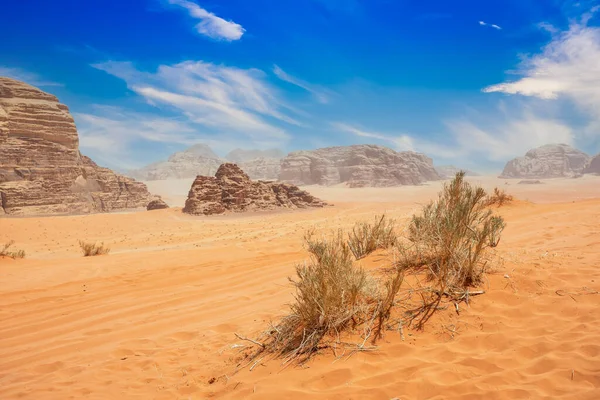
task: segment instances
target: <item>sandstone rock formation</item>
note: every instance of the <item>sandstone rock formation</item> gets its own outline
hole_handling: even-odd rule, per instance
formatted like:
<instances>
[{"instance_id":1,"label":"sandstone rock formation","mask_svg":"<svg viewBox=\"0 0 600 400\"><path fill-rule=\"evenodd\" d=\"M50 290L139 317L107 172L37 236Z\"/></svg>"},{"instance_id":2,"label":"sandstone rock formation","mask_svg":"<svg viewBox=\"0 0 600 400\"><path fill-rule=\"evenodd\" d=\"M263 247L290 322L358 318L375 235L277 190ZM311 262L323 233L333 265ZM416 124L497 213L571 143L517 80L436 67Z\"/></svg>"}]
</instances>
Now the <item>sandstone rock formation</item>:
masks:
<instances>
[{"instance_id":1,"label":"sandstone rock formation","mask_svg":"<svg viewBox=\"0 0 600 400\"><path fill-rule=\"evenodd\" d=\"M297 187L289 184L260 181L253 181L236 164L226 163L220 166L214 177L198 176L192 185L183 211L190 214L199 215L221 214L227 211L236 212L259 210L271 210L279 208L286 208L290 209L314 207L322 207L327 204L312 196L308 192L301 190Z\"/></svg>"},{"instance_id":2,"label":"sandstone rock formation","mask_svg":"<svg viewBox=\"0 0 600 400\"><path fill-rule=\"evenodd\" d=\"M543 184L543 182L539 180L522 180L517 183L519 184L523 184L527 185L536 184Z\"/></svg>"},{"instance_id":3,"label":"sandstone rock formation","mask_svg":"<svg viewBox=\"0 0 600 400\"><path fill-rule=\"evenodd\" d=\"M160 198L156 198L156 199L151 200L148 204L146 208L149 211L169 208L169 205L161 199Z\"/></svg>"},{"instance_id":4,"label":"sandstone rock formation","mask_svg":"<svg viewBox=\"0 0 600 400\"><path fill-rule=\"evenodd\" d=\"M531 150L526 153L524 157L518 157L508 162L499 178L519 178L538 179L567 177L571 177L582 174L585 167L588 163L590 159L589 155L566 144L549 144Z\"/></svg>"},{"instance_id":5,"label":"sandstone rock formation","mask_svg":"<svg viewBox=\"0 0 600 400\"><path fill-rule=\"evenodd\" d=\"M145 207L150 197L145 185L96 165L92 160L80 154L78 133L67 106L60 103L56 97L22 82L0 76L0 213L15 215L101 212L129 208Z\"/></svg>"},{"instance_id":6,"label":"sandstone rock formation","mask_svg":"<svg viewBox=\"0 0 600 400\"><path fill-rule=\"evenodd\" d=\"M281 161L280 181L287 182L298 185L334 185L340 183L345 183L351 187L379 187L403 185L417 185L427 181L440 179L439 174L435 171L431 159L422 154L411 152L398 152L385 147L373 145L356 145L352 146L322 148L312 151L300 151L291 153Z\"/></svg>"},{"instance_id":7,"label":"sandstone rock formation","mask_svg":"<svg viewBox=\"0 0 600 400\"><path fill-rule=\"evenodd\" d=\"M280 150L275 149L267 150L247 150L237 149L232 151L223 159L214 153L209 146L202 144L197 144L181 152L174 153L165 161L154 163L137 170L130 171L128 175L141 180L161 180L193 178L199 175L206 176L213 176L221 164L231 161L237 164L253 179L277 180L279 174L280 166L280 160L283 155Z\"/></svg>"},{"instance_id":8,"label":"sandstone rock formation","mask_svg":"<svg viewBox=\"0 0 600 400\"><path fill-rule=\"evenodd\" d=\"M457 172L464 171L466 176L479 176L479 174L475 172L465 169L457 168L457 167L450 165L446 165L448 166L439 166L435 167L436 172L443 178L445 179L449 179L454 178Z\"/></svg>"},{"instance_id":9,"label":"sandstone rock formation","mask_svg":"<svg viewBox=\"0 0 600 400\"><path fill-rule=\"evenodd\" d=\"M589 174L595 174L600 175L600 154L599 154L595 156L589 161L589 162L584 171L584 173Z\"/></svg>"}]
</instances>

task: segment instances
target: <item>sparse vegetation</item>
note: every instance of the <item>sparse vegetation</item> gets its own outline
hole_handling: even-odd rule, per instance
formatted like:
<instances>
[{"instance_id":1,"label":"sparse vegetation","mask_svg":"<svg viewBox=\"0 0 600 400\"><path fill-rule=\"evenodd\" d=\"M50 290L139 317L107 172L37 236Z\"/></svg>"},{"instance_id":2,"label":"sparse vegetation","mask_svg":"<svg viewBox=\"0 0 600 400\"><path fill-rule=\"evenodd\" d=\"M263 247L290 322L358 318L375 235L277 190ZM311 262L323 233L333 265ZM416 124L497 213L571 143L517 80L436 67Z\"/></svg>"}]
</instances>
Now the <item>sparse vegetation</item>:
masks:
<instances>
[{"instance_id":1,"label":"sparse vegetation","mask_svg":"<svg viewBox=\"0 0 600 400\"><path fill-rule=\"evenodd\" d=\"M352 231L348 235L348 246L357 260L365 257L378 249L385 249L394 246L396 242L396 235L394 227L394 220L386 218L385 214L380 217L376 217L373 224L364 222L358 223L353 227Z\"/></svg>"},{"instance_id":2,"label":"sparse vegetation","mask_svg":"<svg viewBox=\"0 0 600 400\"><path fill-rule=\"evenodd\" d=\"M110 253L110 248L106 247L103 242L99 244L95 243L87 242L80 240L79 243L81 249L85 257L90 256L104 255Z\"/></svg>"},{"instance_id":3,"label":"sparse vegetation","mask_svg":"<svg viewBox=\"0 0 600 400\"><path fill-rule=\"evenodd\" d=\"M502 190L496 187L494 190L493 194L487 196L485 200L486 205L489 207L496 205L498 208L513 201L514 200L513 196L506 193L505 190Z\"/></svg>"},{"instance_id":4,"label":"sparse vegetation","mask_svg":"<svg viewBox=\"0 0 600 400\"><path fill-rule=\"evenodd\" d=\"M308 358L317 350L322 339L327 335L335 336L349 327L360 324L370 317L374 302L376 285L364 269L354 264L351 250L344 240L343 232L339 231L330 238L314 239L312 232L305 236L306 244L312 258L306 263L296 267L297 279L289 279L295 289L295 302L290 305L290 314L284 318L267 332L264 349L288 360Z\"/></svg>"},{"instance_id":5,"label":"sparse vegetation","mask_svg":"<svg viewBox=\"0 0 600 400\"><path fill-rule=\"evenodd\" d=\"M352 347L351 352L375 349L364 345L370 338L373 343L393 324L401 331L405 323L418 329L439 309L444 298L449 298L458 310L458 302L469 301L469 296L484 293L483 291L470 291L470 287L480 285L488 264L488 249L497 246L506 223L490 210L486 193L482 188L472 186L464 180L465 172L459 172L451 182L445 185L437 200L425 205L420 214L413 216L408 228L408 235L402 239L395 236L394 221L378 216L375 224L357 223L345 241L346 235L341 230L327 238L316 239L313 231L306 233L304 240L311 257L308 262L296 267L296 278L290 280L295 290L294 301L290 306L290 312L256 340L239 337L260 347L250 357L251 361L264 353L283 358L285 363L305 361L322 348ZM396 259L386 278L378 280L354 262L377 249L396 246ZM356 333L358 328L362 328L361 343L355 344L342 342L341 335ZM403 290L406 296L396 299L408 274L413 275L418 285ZM402 315L391 322L395 307L403 309ZM415 294L420 302L415 306L411 299Z\"/></svg>"},{"instance_id":6,"label":"sparse vegetation","mask_svg":"<svg viewBox=\"0 0 600 400\"><path fill-rule=\"evenodd\" d=\"M0 257L9 257L14 259L21 258L19 259L25 258L26 254L24 250L10 250L10 249L13 245L15 242L12 240L3 245L0 249Z\"/></svg>"}]
</instances>

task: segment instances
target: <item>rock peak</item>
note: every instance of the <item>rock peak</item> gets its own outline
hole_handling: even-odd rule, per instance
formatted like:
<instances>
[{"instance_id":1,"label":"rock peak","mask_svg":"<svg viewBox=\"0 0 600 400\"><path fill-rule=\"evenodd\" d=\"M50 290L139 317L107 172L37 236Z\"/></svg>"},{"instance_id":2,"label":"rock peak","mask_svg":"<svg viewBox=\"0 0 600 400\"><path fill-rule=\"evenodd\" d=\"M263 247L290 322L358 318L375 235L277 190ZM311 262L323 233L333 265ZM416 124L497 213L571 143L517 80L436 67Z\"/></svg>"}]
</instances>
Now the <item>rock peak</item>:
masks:
<instances>
[{"instance_id":1,"label":"rock peak","mask_svg":"<svg viewBox=\"0 0 600 400\"><path fill-rule=\"evenodd\" d=\"M590 161L590 156L585 153L566 144L548 144L530 150L522 157L518 157L508 162L499 178L517 178L538 179L580 176Z\"/></svg>"},{"instance_id":2,"label":"rock peak","mask_svg":"<svg viewBox=\"0 0 600 400\"><path fill-rule=\"evenodd\" d=\"M240 167L232 163L222 164L214 177L197 176L189 192L183 211L190 214L199 215L221 214L227 211L236 212L259 210L272 210L280 208L294 209L298 208L321 207L327 204L312 196L308 192L301 190L296 186L280 183L260 181L253 181L244 173Z\"/></svg>"},{"instance_id":3,"label":"rock peak","mask_svg":"<svg viewBox=\"0 0 600 400\"><path fill-rule=\"evenodd\" d=\"M60 103L56 97L30 85L13 79L0 77L0 195L1 201L0 214L4 213L16 215L101 212L127 208L145 207L150 197L145 185L98 166L88 158L80 154L78 133L68 107Z\"/></svg>"}]
</instances>

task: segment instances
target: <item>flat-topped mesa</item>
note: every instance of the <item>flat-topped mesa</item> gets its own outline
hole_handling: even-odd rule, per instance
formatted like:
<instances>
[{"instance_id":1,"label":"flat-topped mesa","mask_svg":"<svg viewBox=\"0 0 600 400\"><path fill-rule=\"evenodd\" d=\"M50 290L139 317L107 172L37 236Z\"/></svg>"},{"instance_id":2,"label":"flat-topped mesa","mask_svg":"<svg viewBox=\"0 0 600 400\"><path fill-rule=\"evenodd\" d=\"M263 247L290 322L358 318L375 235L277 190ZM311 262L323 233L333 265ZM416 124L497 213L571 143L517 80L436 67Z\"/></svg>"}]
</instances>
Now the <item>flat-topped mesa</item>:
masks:
<instances>
[{"instance_id":1,"label":"flat-topped mesa","mask_svg":"<svg viewBox=\"0 0 600 400\"><path fill-rule=\"evenodd\" d=\"M590 160L590 156L585 153L566 144L549 144L528 151L524 157L518 157L508 162L499 178L516 178L539 179L569 177L580 176L584 171Z\"/></svg>"},{"instance_id":2,"label":"flat-topped mesa","mask_svg":"<svg viewBox=\"0 0 600 400\"><path fill-rule=\"evenodd\" d=\"M389 148L375 145L354 145L324 148L311 151L300 151L291 153L281 161L280 181L288 182L298 185L333 185L344 183L351 187L381 187L405 185L416 185L429 181L441 179L434 167L431 159L422 154L413 152L397 152Z\"/></svg>"},{"instance_id":3,"label":"flat-topped mesa","mask_svg":"<svg viewBox=\"0 0 600 400\"><path fill-rule=\"evenodd\" d=\"M235 212L266 210L273 210L281 208L294 209L316 207L322 207L327 204L293 185L272 182L254 181L235 164L225 163L220 166L214 177L197 176L189 192L183 212L196 215L202 215L221 214L228 211Z\"/></svg>"},{"instance_id":4,"label":"flat-topped mesa","mask_svg":"<svg viewBox=\"0 0 600 400\"><path fill-rule=\"evenodd\" d=\"M79 140L76 126L67 106L60 103L56 97L32 86L16 80L0 77L0 213L17 215L102 212L128 208L145 207L150 198L146 186L129 178L114 173L109 169L100 167L79 152Z\"/></svg>"}]
</instances>

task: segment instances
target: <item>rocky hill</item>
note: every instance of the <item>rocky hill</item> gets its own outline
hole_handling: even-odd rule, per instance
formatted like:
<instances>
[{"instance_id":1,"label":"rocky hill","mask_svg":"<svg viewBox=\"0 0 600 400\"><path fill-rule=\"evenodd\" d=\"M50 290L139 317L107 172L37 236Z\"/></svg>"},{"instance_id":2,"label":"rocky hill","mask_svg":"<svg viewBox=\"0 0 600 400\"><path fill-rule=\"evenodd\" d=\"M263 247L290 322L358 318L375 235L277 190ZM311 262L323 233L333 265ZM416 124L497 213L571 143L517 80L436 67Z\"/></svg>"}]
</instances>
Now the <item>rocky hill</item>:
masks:
<instances>
[{"instance_id":1,"label":"rocky hill","mask_svg":"<svg viewBox=\"0 0 600 400\"><path fill-rule=\"evenodd\" d=\"M221 158L212 151L209 146L202 144L197 144L181 152L174 153L165 161L154 163L137 170L130 171L129 175L142 181L194 178L199 175L206 176L213 176L221 164L231 161L238 164L252 179L277 180L279 174L280 166L280 160L283 154L280 150L247 150L237 149L227 154L225 158Z\"/></svg>"},{"instance_id":2,"label":"rocky hill","mask_svg":"<svg viewBox=\"0 0 600 400\"><path fill-rule=\"evenodd\" d=\"M202 215L220 214L228 211L233 212L238 212L284 208L292 209L314 207L324 207L325 203L295 186L287 184L261 181L254 181L236 165L231 163L226 163L220 166L214 177L197 176L191 188L183 212L196 215Z\"/></svg>"},{"instance_id":3,"label":"rocky hill","mask_svg":"<svg viewBox=\"0 0 600 400\"><path fill-rule=\"evenodd\" d=\"M300 151L291 153L281 161L281 167L280 180L298 185L332 185L344 183L351 187L366 187L370 186L379 187L405 185L417 185L426 181L439 180L440 176L435 170L431 159L422 154L413 152L398 152L385 147L373 145L354 145L350 146L323 148L311 151Z\"/></svg>"},{"instance_id":4,"label":"rocky hill","mask_svg":"<svg viewBox=\"0 0 600 400\"><path fill-rule=\"evenodd\" d=\"M531 150L526 153L524 157L518 157L508 162L499 178L518 178L539 179L550 178L571 177L581 175L590 161L590 156L585 153L566 144L549 144Z\"/></svg>"},{"instance_id":5,"label":"rocky hill","mask_svg":"<svg viewBox=\"0 0 600 400\"><path fill-rule=\"evenodd\" d=\"M79 152L79 139L75 124L67 106L60 103L56 97L22 82L0 76L0 213L16 215L105 212L119 209L145 207L150 200L150 196L145 185L132 179L116 174L109 169L100 167Z\"/></svg>"},{"instance_id":6,"label":"rocky hill","mask_svg":"<svg viewBox=\"0 0 600 400\"><path fill-rule=\"evenodd\" d=\"M435 168L436 172L440 175L440 177L447 179L453 178L459 171L464 171L466 176L479 176L479 174L475 172L466 169L462 169L454 166L452 165L448 165L444 166L436 166Z\"/></svg>"},{"instance_id":7,"label":"rocky hill","mask_svg":"<svg viewBox=\"0 0 600 400\"><path fill-rule=\"evenodd\" d=\"M600 175L600 154L598 154L592 158L589 162L584 171L584 173L591 174L595 174Z\"/></svg>"}]
</instances>

